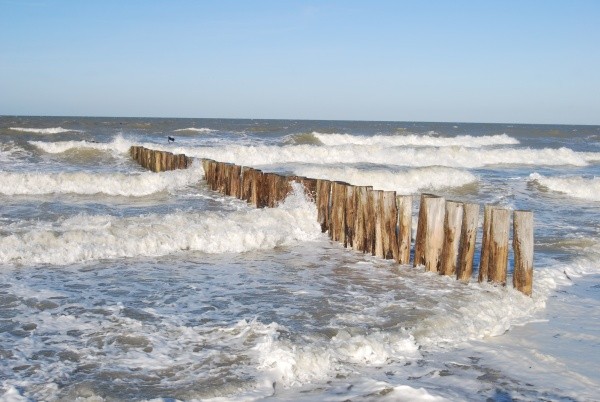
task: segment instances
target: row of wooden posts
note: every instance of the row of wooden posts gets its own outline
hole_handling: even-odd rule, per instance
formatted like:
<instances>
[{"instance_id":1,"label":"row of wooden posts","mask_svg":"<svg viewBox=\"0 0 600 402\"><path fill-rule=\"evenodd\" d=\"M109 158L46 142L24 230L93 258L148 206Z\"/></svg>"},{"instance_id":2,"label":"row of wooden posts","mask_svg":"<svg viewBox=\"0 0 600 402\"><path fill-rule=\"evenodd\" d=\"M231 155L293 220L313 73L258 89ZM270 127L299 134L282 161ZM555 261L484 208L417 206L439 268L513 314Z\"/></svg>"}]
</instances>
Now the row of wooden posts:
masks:
<instances>
[{"instance_id":1,"label":"row of wooden posts","mask_svg":"<svg viewBox=\"0 0 600 402\"><path fill-rule=\"evenodd\" d=\"M210 188L223 194L245 200L257 208L274 207L290 193L293 181L302 184L308 197L316 203L319 223L323 232L328 232L331 239L359 252L368 253L381 258L394 260L401 264L409 264L411 255L412 195L398 195L393 191L376 190L369 186L355 186L344 182L268 173L249 167L206 159L201 159L207 183ZM413 266L424 266L426 270L444 275L454 276L464 282L471 281L480 209L478 204L452 201L430 194L421 194L417 229L414 245ZM509 248L510 210L487 204L484 208L483 237L481 243L478 281L506 285ZM531 295L533 276L533 213L529 211L513 211L513 238L514 261L513 286L526 295ZM154 171L170 170L188 166L189 159L183 155L175 155L162 151L154 151L141 147L132 147L131 155L143 166ZM181 163L165 163L169 159L185 161Z\"/></svg>"},{"instance_id":2,"label":"row of wooden posts","mask_svg":"<svg viewBox=\"0 0 600 402\"><path fill-rule=\"evenodd\" d=\"M174 154L169 152L154 150L139 146L130 146L130 155L135 160L143 167L154 172L160 172L169 170L186 169L192 161L185 154Z\"/></svg>"}]
</instances>

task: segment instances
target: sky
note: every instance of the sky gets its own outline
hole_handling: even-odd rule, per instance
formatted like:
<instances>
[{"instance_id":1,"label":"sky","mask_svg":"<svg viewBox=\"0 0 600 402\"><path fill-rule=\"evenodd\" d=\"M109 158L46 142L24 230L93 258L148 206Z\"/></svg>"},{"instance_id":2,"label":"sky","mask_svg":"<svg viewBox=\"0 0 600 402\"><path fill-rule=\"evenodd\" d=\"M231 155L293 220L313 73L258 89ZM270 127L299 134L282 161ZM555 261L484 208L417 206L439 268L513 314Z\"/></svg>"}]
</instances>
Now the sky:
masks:
<instances>
[{"instance_id":1,"label":"sky","mask_svg":"<svg viewBox=\"0 0 600 402\"><path fill-rule=\"evenodd\" d=\"M600 0L512 0L316 1L278 1L90 0L0 0L0 115L20 115L245 118L533 123L600 125Z\"/></svg>"}]
</instances>

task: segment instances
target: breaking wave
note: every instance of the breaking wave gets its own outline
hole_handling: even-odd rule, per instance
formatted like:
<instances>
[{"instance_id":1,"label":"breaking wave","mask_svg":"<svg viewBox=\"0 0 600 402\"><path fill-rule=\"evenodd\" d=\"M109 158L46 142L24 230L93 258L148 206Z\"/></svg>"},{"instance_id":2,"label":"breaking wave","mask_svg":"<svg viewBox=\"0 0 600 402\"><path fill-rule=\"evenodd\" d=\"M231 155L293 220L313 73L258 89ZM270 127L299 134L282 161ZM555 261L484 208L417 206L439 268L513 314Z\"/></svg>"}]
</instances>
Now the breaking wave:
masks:
<instances>
[{"instance_id":1,"label":"breaking wave","mask_svg":"<svg viewBox=\"0 0 600 402\"><path fill-rule=\"evenodd\" d=\"M219 131L217 130L216 130L208 128L200 128L188 127L190 128L185 128L173 130L173 132L185 132L187 131L192 132L205 133L209 133Z\"/></svg>"},{"instance_id":2,"label":"breaking wave","mask_svg":"<svg viewBox=\"0 0 600 402\"><path fill-rule=\"evenodd\" d=\"M534 181L552 191L563 193L571 197L594 201L600 201L600 177L586 178L578 176L560 177L547 177L537 173L532 173L529 177L529 181Z\"/></svg>"},{"instance_id":3,"label":"breaking wave","mask_svg":"<svg viewBox=\"0 0 600 402\"><path fill-rule=\"evenodd\" d=\"M105 174L99 173L75 172L54 173L32 172L0 172L0 194L11 195L76 194L84 195L101 194L113 196L121 196L140 197L164 191L172 190L193 184L202 179L203 172L201 167L157 173L145 172L136 174L110 173Z\"/></svg>"},{"instance_id":4,"label":"breaking wave","mask_svg":"<svg viewBox=\"0 0 600 402\"><path fill-rule=\"evenodd\" d=\"M80 130L70 129L66 129L61 127L43 128L35 128L15 127L11 127L8 129L15 131L31 133L40 134L58 134L68 132L83 132Z\"/></svg>"},{"instance_id":5,"label":"breaking wave","mask_svg":"<svg viewBox=\"0 0 600 402\"><path fill-rule=\"evenodd\" d=\"M185 250L193 250L208 253L238 253L261 249L269 249L315 239L322 235L316 217L316 207L306 199L297 185L295 192L276 208L242 210L230 213L202 212L197 213L179 212L163 215L152 214L136 217L123 218L106 215L77 215L53 224L34 222L32 228L0 238L0 263L15 264L45 264L64 265L93 260L145 256L161 256Z\"/></svg>"},{"instance_id":6,"label":"breaking wave","mask_svg":"<svg viewBox=\"0 0 600 402\"><path fill-rule=\"evenodd\" d=\"M429 135L406 134L404 135L386 135L360 136L348 134L327 134L316 132L311 134L323 144L328 146L349 145L374 145L397 146L447 147L452 146L468 147L478 148L487 146L506 145L514 145L519 144L518 140L505 134L501 134L488 136L481 136L461 135L453 137L441 137Z\"/></svg>"},{"instance_id":7,"label":"breaking wave","mask_svg":"<svg viewBox=\"0 0 600 402\"><path fill-rule=\"evenodd\" d=\"M591 162L600 160L600 153L588 152L577 152L567 148L552 149L548 148L542 149L521 148L481 149L461 147L405 148L394 148L378 145L348 145L336 147L328 147L309 145L283 146L251 146L230 145L222 147L180 147L177 151L193 157L207 158L250 166L268 165L289 163L330 164L373 163L390 165L418 167L429 166L441 166L461 168L476 168L497 165L586 166Z\"/></svg>"},{"instance_id":8,"label":"breaking wave","mask_svg":"<svg viewBox=\"0 0 600 402\"><path fill-rule=\"evenodd\" d=\"M372 186L376 189L394 191L400 194L412 194L424 190L432 190L453 187L460 187L478 181L477 177L469 172L451 168L437 166L417 168L404 171L374 170L365 170L349 167L310 166L312 167L301 167L294 169L295 173L302 176L321 178L336 181L342 181L359 186Z\"/></svg>"}]
</instances>

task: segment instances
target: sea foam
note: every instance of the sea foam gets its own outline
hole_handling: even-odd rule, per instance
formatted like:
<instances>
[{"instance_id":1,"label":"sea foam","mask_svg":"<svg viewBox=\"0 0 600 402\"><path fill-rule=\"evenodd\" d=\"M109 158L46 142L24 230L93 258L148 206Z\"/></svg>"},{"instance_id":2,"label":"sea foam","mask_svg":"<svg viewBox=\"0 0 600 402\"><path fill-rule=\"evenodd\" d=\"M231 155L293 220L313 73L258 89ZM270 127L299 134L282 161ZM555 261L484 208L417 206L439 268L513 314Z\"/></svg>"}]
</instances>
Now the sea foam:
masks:
<instances>
[{"instance_id":1,"label":"sea foam","mask_svg":"<svg viewBox=\"0 0 600 402\"><path fill-rule=\"evenodd\" d=\"M77 215L50 225L46 223L36 223L28 229L21 228L19 232L0 238L0 263L17 264L47 264L62 265L85 261L112 258L165 255L183 250L194 250L209 253L238 253L260 249L268 249L314 239L322 235L316 219L316 207L307 200L299 186L295 186L295 191L278 208L258 209L248 209L227 213L197 212L176 212L164 215L150 214L136 217L122 218L106 215Z\"/></svg>"},{"instance_id":2,"label":"sea foam","mask_svg":"<svg viewBox=\"0 0 600 402\"><path fill-rule=\"evenodd\" d=\"M205 133L209 133L219 131L217 130L216 130L208 128L202 128L188 127L190 128L185 128L173 130L173 132L185 132L187 131L192 132Z\"/></svg>"},{"instance_id":3,"label":"sea foam","mask_svg":"<svg viewBox=\"0 0 600 402\"><path fill-rule=\"evenodd\" d=\"M252 166L292 163L325 164L375 163L389 165L418 167L429 166L442 166L462 168L476 168L497 165L527 165L560 166L564 165L585 166L590 162L600 160L600 153L588 152L577 152L567 148L551 149L510 148L486 149L459 147L391 148L387 146L375 145L348 145L332 147L309 145L279 146L254 146L226 145L221 147L179 147L178 151L187 155Z\"/></svg>"},{"instance_id":4,"label":"sea foam","mask_svg":"<svg viewBox=\"0 0 600 402\"><path fill-rule=\"evenodd\" d=\"M109 151L123 153L129 152L130 147L134 145L132 141L125 138L121 135L116 135L111 142L104 143L81 140L82 141L59 141L55 142L45 141L28 141L28 143L38 148L47 153L55 154L62 153L75 149L90 149L102 151Z\"/></svg>"},{"instance_id":5,"label":"sea foam","mask_svg":"<svg viewBox=\"0 0 600 402\"><path fill-rule=\"evenodd\" d=\"M579 176L548 177L537 173L532 173L529 177L529 181L534 181L547 188L553 191L563 193L571 197L595 201L600 201L600 177L586 178Z\"/></svg>"},{"instance_id":6,"label":"sea foam","mask_svg":"<svg viewBox=\"0 0 600 402\"><path fill-rule=\"evenodd\" d=\"M378 169L367 170L350 167L310 166L302 166L294 169L295 173L302 176L319 178L337 181L342 181L359 186L372 186L377 189L397 192L401 194L412 194L424 190L431 190L454 187L459 187L479 181L475 175L467 171L444 167L435 166L410 169L405 171L394 171Z\"/></svg>"},{"instance_id":7,"label":"sea foam","mask_svg":"<svg viewBox=\"0 0 600 402\"><path fill-rule=\"evenodd\" d=\"M26 173L20 172L0 172L0 194L11 195L76 194L84 195L99 194L118 196L140 197L164 191L169 191L193 184L201 180L204 173L198 163L191 168L183 170L177 170L159 173L147 172L133 174L115 173L101 173L73 172L55 173L33 172Z\"/></svg>"},{"instance_id":8,"label":"sea foam","mask_svg":"<svg viewBox=\"0 0 600 402\"><path fill-rule=\"evenodd\" d=\"M402 135L386 135L360 136L348 134L327 134L316 132L311 133L323 144L329 146L346 145L350 144L355 145L369 145L400 146L439 147L457 146L479 148L479 147L501 145L514 145L519 144L518 140L505 134L501 134L488 136L481 136L461 135L453 137L441 137L429 135L406 134Z\"/></svg>"},{"instance_id":9,"label":"sea foam","mask_svg":"<svg viewBox=\"0 0 600 402\"><path fill-rule=\"evenodd\" d=\"M61 127L41 128L36 128L16 127L10 127L10 130L22 132L32 133L39 134L58 134L68 132L83 132L80 130L70 129L66 129Z\"/></svg>"}]
</instances>

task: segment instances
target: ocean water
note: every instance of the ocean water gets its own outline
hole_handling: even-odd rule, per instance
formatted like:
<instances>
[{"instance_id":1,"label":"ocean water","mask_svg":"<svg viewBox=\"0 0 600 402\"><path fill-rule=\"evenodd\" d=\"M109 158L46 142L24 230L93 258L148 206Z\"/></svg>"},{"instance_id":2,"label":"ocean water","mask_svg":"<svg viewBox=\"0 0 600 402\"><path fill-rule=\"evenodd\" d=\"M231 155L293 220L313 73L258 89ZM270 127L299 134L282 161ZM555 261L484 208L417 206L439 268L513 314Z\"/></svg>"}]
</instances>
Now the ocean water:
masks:
<instances>
[{"instance_id":1,"label":"ocean water","mask_svg":"<svg viewBox=\"0 0 600 402\"><path fill-rule=\"evenodd\" d=\"M589 401L600 399L600 126L567 126L443 123L185 119L4 117L0 117L0 401L228 400L375 401L506 401L510 400ZM187 170L158 173L146 172L127 155L132 144L276 171L337 180L408 194L431 192L452 199L535 211L534 297L528 298L511 289L472 282L466 286L454 280L345 249L320 232L315 207L297 188L278 208L258 210L207 189L199 162Z\"/></svg>"}]
</instances>

